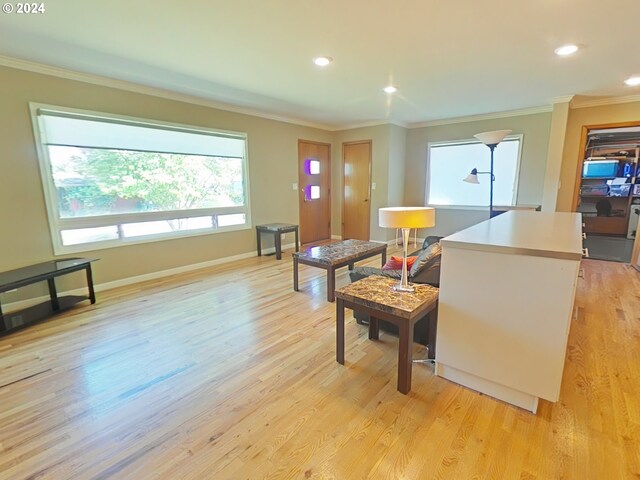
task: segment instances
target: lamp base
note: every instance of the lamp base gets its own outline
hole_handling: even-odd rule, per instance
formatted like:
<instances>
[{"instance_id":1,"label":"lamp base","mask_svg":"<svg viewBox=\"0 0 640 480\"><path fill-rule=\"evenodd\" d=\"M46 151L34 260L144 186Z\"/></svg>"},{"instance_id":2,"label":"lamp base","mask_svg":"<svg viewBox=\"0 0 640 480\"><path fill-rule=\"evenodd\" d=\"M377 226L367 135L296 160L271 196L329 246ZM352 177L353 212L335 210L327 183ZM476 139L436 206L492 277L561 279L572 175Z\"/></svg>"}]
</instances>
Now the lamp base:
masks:
<instances>
[{"instance_id":1,"label":"lamp base","mask_svg":"<svg viewBox=\"0 0 640 480\"><path fill-rule=\"evenodd\" d=\"M408 281L407 256L408 243L409 241L410 228L406 228L402 227L403 247L403 261L401 279L393 288L395 291L411 293L415 292L414 288Z\"/></svg>"},{"instance_id":2,"label":"lamp base","mask_svg":"<svg viewBox=\"0 0 640 480\"><path fill-rule=\"evenodd\" d=\"M410 284L404 285L402 283L398 283L392 287L394 291L402 292L406 292L411 293L415 292L415 288Z\"/></svg>"}]
</instances>

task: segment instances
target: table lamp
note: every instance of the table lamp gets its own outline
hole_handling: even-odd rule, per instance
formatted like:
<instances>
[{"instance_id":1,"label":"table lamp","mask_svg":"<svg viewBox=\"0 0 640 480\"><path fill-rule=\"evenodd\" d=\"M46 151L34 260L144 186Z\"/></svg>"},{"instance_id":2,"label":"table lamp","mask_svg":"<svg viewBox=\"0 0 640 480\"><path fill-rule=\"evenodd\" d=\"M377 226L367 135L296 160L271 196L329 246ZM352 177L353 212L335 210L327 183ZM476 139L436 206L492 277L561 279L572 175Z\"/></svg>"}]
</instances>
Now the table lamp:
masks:
<instances>
[{"instance_id":1,"label":"table lamp","mask_svg":"<svg viewBox=\"0 0 640 480\"><path fill-rule=\"evenodd\" d=\"M414 228L427 228L435 226L435 209L430 207L388 207L379 209L379 226L386 228L401 228L403 239L403 259L402 276L400 282L392 288L397 291L402 292L414 292L413 286L408 283L407 260L407 252L410 230Z\"/></svg>"}]
</instances>

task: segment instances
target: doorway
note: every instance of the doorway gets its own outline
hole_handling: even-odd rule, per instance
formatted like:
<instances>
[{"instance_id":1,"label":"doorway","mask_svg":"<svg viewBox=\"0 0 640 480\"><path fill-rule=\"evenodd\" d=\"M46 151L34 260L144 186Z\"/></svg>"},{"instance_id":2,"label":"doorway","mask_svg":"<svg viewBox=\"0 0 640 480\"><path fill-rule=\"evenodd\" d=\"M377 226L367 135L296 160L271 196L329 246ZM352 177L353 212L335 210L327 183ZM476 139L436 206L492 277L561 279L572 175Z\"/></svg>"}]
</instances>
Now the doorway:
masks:
<instances>
[{"instance_id":1,"label":"doorway","mask_svg":"<svg viewBox=\"0 0 640 480\"><path fill-rule=\"evenodd\" d=\"M303 140L298 140L299 190L300 242L304 244L330 239L331 235L330 164L330 144L321 143Z\"/></svg>"},{"instance_id":2,"label":"doorway","mask_svg":"<svg viewBox=\"0 0 640 480\"><path fill-rule=\"evenodd\" d=\"M372 145L371 140L343 143L343 201L342 224L342 240L355 239L368 241L370 237L370 225L371 161Z\"/></svg>"},{"instance_id":3,"label":"doorway","mask_svg":"<svg viewBox=\"0 0 640 480\"><path fill-rule=\"evenodd\" d=\"M636 188L640 150L640 122L631 123L583 126L580 161L576 184L575 211L582 214L585 234L584 246L588 249L589 258L628 263L632 261L632 253L640 216L640 185Z\"/></svg>"}]
</instances>

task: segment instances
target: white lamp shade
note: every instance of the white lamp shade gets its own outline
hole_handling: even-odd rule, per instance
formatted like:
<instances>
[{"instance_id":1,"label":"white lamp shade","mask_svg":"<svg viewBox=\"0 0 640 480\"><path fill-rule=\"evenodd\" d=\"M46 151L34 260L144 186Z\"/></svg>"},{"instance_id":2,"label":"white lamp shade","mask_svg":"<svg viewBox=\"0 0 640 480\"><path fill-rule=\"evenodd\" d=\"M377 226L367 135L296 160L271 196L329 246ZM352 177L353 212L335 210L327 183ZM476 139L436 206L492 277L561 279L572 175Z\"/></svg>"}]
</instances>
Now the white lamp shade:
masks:
<instances>
[{"instance_id":1,"label":"white lamp shade","mask_svg":"<svg viewBox=\"0 0 640 480\"><path fill-rule=\"evenodd\" d=\"M386 228L428 228L435 226L435 209L430 207L387 207L379 209L379 226Z\"/></svg>"},{"instance_id":2,"label":"white lamp shade","mask_svg":"<svg viewBox=\"0 0 640 480\"><path fill-rule=\"evenodd\" d=\"M476 169L473 169L471 173L466 177L462 180L465 182L475 184L479 184L479 182Z\"/></svg>"},{"instance_id":3,"label":"white lamp shade","mask_svg":"<svg viewBox=\"0 0 640 480\"><path fill-rule=\"evenodd\" d=\"M475 139L476 138L486 145L496 145L500 143L506 136L512 132L512 130L499 130L497 131L485 132L474 135Z\"/></svg>"}]
</instances>

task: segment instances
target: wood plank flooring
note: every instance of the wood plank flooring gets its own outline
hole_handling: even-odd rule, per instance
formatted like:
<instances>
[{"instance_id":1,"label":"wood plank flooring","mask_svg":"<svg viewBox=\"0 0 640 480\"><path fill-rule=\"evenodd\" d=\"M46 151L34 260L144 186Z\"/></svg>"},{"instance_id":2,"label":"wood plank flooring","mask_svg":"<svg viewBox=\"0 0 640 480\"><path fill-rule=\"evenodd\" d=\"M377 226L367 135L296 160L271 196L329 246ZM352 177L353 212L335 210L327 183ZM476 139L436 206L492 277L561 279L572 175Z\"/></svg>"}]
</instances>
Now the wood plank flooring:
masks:
<instances>
[{"instance_id":1,"label":"wood plank flooring","mask_svg":"<svg viewBox=\"0 0 640 480\"><path fill-rule=\"evenodd\" d=\"M279 262L273 257L259 257L98 294L98 301L26 330L0 338L0 479L518 479L640 479L640 273L625 265L596 261L584 261L585 279L580 281L576 301L577 315L572 324L560 403L542 402L537 416L433 376L433 366L414 365L412 391L406 396L396 392L397 338L382 331L380 341L368 341L366 328L358 325L347 312L345 367L335 362L335 305L326 302L324 270L300 266L300 293L292 290L291 258L289 250ZM339 271L337 285L348 282L345 268ZM415 358L425 355L421 346L415 345Z\"/></svg>"}]
</instances>

